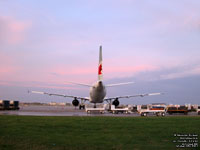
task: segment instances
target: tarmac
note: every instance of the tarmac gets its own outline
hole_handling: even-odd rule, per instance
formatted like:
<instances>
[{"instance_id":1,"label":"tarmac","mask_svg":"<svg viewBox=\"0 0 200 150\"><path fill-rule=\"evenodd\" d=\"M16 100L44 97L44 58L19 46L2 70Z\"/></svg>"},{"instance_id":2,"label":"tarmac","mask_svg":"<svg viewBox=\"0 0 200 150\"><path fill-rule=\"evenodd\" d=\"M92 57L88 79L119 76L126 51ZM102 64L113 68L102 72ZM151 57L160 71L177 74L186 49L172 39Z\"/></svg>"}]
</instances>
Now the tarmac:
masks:
<instances>
[{"instance_id":1,"label":"tarmac","mask_svg":"<svg viewBox=\"0 0 200 150\"><path fill-rule=\"evenodd\" d=\"M10 115L29 116L104 116L123 117L139 117L141 116L137 113L124 114L120 113L118 114L113 114L109 112L105 112L104 114L96 113L87 114L85 110L80 110L77 108L70 106L47 106L27 105L23 105L25 106L20 106L20 109L18 110L4 110L0 111L0 115ZM166 116L196 116L198 115L197 112L189 112L188 115L180 114L176 114L170 115L167 113L166 112ZM150 116L155 116L157 115L149 114L147 115Z\"/></svg>"}]
</instances>

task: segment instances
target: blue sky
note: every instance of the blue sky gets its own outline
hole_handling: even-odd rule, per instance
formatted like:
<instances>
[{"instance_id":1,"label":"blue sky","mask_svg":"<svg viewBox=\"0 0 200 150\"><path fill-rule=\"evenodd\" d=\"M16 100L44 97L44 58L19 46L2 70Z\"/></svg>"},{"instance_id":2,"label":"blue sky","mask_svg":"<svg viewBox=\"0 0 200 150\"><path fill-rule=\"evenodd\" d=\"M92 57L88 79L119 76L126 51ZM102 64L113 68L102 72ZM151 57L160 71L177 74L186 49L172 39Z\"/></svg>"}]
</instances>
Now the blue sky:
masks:
<instances>
[{"instance_id":1,"label":"blue sky","mask_svg":"<svg viewBox=\"0 0 200 150\"><path fill-rule=\"evenodd\" d=\"M159 0L149 1L130 0L100 1L90 0L82 1L78 0L72 1L53 1L48 0L38 1L29 1L21 0L17 1L5 0L0 0L0 59L4 62L0 64L0 85L1 89L0 96L1 99L18 99L24 101L37 101L38 97L24 94L25 89L36 89L60 93L70 93L84 96L88 96L88 89L66 85L66 81L71 81L89 83L93 83L97 78L98 51L99 45L103 45L103 67L104 79L106 83L111 83L121 81L136 81L134 85L120 87L113 89L109 89L109 96L129 94L163 91L167 93L164 97L146 98L141 101L146 102L150 102L162 100L167 103L173 102L182 103L199 103L199 98L196 84L199 84L200 66L200 2L197 0L173 0L163 1ZM47 101L58 100L55 98L41 97ZM154 89L151 85L155 85Z\"/></svg>"}]
</instances>

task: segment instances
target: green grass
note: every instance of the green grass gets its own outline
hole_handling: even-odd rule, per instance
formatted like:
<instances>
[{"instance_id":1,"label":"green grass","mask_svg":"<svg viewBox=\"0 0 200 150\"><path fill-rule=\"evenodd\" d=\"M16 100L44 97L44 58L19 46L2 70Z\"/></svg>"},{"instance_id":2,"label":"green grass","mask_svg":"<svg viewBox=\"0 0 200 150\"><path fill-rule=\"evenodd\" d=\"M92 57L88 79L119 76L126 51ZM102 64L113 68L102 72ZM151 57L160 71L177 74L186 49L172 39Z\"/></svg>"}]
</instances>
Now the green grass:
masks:
<instances>
[{"instance_id":1,"label":"green grass","mask_svg":"<svg viewBox=\"0 0 200 150\"><path fill-rule=\"evenodd\" d=\"M194 133L200 135L200 117L198 116L190 117L192 116L163 117L98 117L47 117L25 116L0 116L0 150L11 150L15 149L24 150L30 149L31 150L75 150L73 149L82 150L86 149L91 150L102 150L106 149L121 150L135 150L164 150L162 149L171 150L176 149L175 144L172 142L174 138L173 134L176 133L184 134L189 133Z\"/></svg>"}]
</instances>

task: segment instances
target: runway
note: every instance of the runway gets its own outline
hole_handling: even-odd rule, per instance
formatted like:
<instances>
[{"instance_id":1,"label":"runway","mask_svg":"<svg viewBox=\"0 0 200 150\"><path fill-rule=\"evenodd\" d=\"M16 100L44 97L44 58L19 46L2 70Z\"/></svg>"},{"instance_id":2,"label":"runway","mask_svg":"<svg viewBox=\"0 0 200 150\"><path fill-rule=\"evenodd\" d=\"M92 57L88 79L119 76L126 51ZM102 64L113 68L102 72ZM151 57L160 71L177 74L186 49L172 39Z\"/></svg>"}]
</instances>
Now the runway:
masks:
<instances>
[{"instance_id":1,"label":"runway","mask_svg":"<svg viewBox=\"0 0 200 150\"><path fill-rule=\"evenodd\" d=\"M125 114L118 113L120 114L114 114L107 112L103 114L97 113L88 114L84 111L86 110L80 110L71 106L46 106L29 105L25 106L20 106L20 110L12 110L0 111L0 115L9 115L34 116L101 116L126 117L139 117L141 116L137 113ZM198 116L197 113L198 112L191 112L187 114L189 115L179 114L174 114L172 115L166 114L166 116ZM147 116L156 116L151 114L150 114Z\"/></svg>"},{"instance_id":2,"label":"runway","mask_svg":"<svg viewBox=\"0 0 200 150\"><path fill-rule=\"evenodd\" d=\"M26 106L22 106L21 105L20 110L12 110L0 111L0 115L15 115L32 116L130 116L130 114L114 114L107 112L103 114L97 113L88 114L84 111L86 110L80 110L77 108L70 106L41 106L30 105ZM137 114L131 114L131 116L140 116Z\"/></svg>"}]
</instances>

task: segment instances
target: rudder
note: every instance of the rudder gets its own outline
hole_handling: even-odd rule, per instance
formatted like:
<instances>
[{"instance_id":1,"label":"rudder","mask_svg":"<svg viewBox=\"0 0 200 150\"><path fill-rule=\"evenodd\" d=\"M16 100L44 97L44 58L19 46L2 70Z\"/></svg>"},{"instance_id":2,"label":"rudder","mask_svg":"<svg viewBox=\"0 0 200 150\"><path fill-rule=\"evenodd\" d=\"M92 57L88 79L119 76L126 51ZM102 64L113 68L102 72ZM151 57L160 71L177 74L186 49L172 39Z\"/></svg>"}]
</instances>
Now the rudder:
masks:
<instances>
[{"instance_id":1,"label":"rudder","mask_svg":"<svg viewBox=\"0 0 200 150\"><path fill-rule=\"evenodd\" d=\"M99 59L98 72L98 79L100 82L103 78L102 69L102 46L100 46L99 53Z\"/></svg>"}]
</instances>

